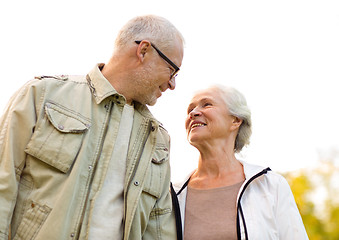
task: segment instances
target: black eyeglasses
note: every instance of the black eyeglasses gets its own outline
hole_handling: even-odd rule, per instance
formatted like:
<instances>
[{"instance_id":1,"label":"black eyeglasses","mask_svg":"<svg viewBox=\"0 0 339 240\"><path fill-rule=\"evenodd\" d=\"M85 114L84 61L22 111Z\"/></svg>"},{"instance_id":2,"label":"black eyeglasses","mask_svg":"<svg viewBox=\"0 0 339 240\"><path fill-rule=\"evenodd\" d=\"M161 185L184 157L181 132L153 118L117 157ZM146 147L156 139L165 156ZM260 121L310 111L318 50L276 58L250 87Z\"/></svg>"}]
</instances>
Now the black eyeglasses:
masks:
<instances>
[{"instance_id":1,"label":"black eyeglasses","mask_svg":"<svg viewBox=\"0 0 339 240\"><path fill-rule=\"evenodd\" d=\"M177 76L177 74L180 69L175 63L174 63L164 54L153 44L151 42L151 45L157 52L160 56L162 58L170 65L174 68L174 72L171 74L170 79L171 79ZM142 42L140 41L135 41L135 43L139 44Z\"/></svg>"}]
</instances>

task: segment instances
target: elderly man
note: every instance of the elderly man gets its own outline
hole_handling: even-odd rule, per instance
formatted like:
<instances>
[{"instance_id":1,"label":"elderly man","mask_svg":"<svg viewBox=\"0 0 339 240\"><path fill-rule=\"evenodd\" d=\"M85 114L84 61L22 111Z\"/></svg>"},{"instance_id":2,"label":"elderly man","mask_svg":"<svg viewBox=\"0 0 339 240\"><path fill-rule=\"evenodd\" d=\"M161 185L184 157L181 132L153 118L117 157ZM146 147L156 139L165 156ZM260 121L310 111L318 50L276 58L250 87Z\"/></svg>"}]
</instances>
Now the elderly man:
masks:
<instances>
[{"instance_id":1,"label":"elderly man","mask_svg":"<svg viewBox=\"0 0 339 240\"><path fill-rule=\"evenodd\" d=\"M29 82L13 96L0 123L0 239L34 239L38 240L87 239L176 239L175 223L169 190L170 175L169 156L169 136L165 129L151 114L145 105L154 105L164 91L175 88L175 79L183 58L183 38L177 29L167 20L161 17L151 15L133 18L122 28L116 39L114 53L107 64L99 64L85 76L40 76Z\"/></svg>"}]
</instances>

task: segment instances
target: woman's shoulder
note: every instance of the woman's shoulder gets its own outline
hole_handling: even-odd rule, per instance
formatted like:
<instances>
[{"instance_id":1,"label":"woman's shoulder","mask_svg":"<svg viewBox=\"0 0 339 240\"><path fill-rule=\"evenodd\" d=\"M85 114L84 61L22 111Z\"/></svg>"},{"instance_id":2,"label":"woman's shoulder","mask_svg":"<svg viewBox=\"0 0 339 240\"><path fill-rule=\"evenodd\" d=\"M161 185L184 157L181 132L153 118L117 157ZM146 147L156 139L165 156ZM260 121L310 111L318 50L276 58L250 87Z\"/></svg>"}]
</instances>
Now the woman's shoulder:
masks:
<instances>
[{"instance_id":1,"label":"woman's shoulder","mask_svg":"<svg viewBox=\"0 0 339 240\"><path fill-rule=\"evenodd\" d=\"M190 178L196 170L196 169L192 171L187 175L186 174L185 178L177 182L175 182L173 183L173 187L176 193L178 194L179 192L180 191L187 186L188 182Z\"/></svg>"},{"instance_id":2,"label":"woman's shoulder","mask_svg":"<svg viewBox=\"0 0 339 240\"><path fill-rule=\"evenodd\" d=\"M285 185L287 184L288 186L286 179L279 173L267 166L263 166L252 164L241 160L239 161L243 164L245 176L246 176L246 179L249 179L258 175L262 175L265 180L275 185L280 184Z\"/></svg>"}]
</instances>

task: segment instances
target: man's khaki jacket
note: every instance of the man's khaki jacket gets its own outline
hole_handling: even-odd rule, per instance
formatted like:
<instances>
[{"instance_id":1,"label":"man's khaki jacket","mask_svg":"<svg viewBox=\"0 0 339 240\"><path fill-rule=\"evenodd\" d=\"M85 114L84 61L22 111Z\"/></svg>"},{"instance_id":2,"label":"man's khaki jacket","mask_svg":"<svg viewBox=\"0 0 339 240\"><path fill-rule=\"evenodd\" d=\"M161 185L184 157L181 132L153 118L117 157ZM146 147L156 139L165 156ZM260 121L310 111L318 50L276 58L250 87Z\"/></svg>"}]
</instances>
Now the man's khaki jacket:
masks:
<instances>
[{"instance_id":1,"label":"man's khaki jacket","mask_svg":"<svg viewBox=\"0 0 339 240\"><path fill-rule=\"evenodd\" d=\"M115 91L96 66L87 76L65 76L39 77L27 83L11 99L0 122L0 240L9 239L60 240L87 239L94 202L96 196L104 179L115 141L109 126L113 123L112 108L123 106L125 99ZM176 239L175 222L169 190L170 175L169 158L169 137L166 131L154 118L146 107L136 103L127 163L124 191L124 239ZM103 177L93 178L96 173Z\"/></svg>"}]
</instances>

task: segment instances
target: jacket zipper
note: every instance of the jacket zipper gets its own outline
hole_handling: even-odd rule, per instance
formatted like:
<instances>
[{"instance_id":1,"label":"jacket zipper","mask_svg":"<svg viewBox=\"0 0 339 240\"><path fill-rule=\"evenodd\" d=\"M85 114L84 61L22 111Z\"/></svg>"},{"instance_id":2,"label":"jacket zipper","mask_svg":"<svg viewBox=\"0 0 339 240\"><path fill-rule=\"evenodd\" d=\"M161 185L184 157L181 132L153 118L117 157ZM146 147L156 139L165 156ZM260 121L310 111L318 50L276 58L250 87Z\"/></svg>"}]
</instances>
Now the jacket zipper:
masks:
<instances>
[{"instance_id":1,"label":"jacket zipper","mask_svg":"<svg viewBox=\"0 0 339 240\"><path fill-rule=\"evenodd\" d=\"M238 202L237 205L237 224L236 222L237 228L237 239L239 240L241 239L240 222L239 211L241 216L244 228L245 234L245 239L248 240L248 235L247 230L246 223L241 205L241 199L245 191L249 184L257 178L265 174L269 171L271 171L272 170L268 167L255 175L248 180L244 186L239 196Z\"/></svg>"}]
</instances>

